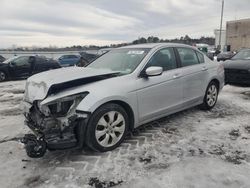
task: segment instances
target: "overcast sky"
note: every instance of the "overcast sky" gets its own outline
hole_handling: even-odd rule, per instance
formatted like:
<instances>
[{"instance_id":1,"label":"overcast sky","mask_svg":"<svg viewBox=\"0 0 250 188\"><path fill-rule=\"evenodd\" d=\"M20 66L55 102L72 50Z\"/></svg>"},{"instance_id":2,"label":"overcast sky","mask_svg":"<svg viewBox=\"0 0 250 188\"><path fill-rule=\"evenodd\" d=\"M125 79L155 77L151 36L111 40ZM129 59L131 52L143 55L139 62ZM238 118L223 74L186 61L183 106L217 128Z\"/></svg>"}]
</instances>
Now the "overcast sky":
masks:
<instances>
[{"instance_id":1,"label":"overcast sky","mask_svg":"<svg viewBox=\"0 0 250 188\"><path fill-rule=\"evenodd\" d=\"M0 48L5 48L10 47L14 44L18 46L44 46L55 45L59 47L74 45L86 45L93 44L100 45L124 42L129 42L140 37L147 37L151 35L169 39L186 35L187 34L192 37L209 36L213 36L213 30L219 27L220 19L221 0L0 0L1 11L0 12ZM225 12L224 21L245 18L250 18L250 0L225 0Z\"/></svg>"}]
</instances>

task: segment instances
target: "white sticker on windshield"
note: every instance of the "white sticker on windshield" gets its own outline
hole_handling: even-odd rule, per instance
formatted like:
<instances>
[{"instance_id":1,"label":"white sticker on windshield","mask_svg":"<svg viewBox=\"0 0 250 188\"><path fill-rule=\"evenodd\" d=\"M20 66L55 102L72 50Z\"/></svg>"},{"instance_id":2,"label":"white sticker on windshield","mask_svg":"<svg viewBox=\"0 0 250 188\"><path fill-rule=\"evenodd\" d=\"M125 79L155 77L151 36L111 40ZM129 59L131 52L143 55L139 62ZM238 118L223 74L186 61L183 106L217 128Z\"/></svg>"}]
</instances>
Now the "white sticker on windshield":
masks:
<instances>
[{"instance_id":1,"label":"white sticker on windshield","mask_svg":"<svg viewBox=\"0 0 250 188\"><path fill-rule=\"evenodd\" d=\"M140 50L134 51L135 50L131 51L128 51L127 55L128 54L140 55L144 53L145 52L141 50L139 51Z\"/></svg>"}]
</instances>

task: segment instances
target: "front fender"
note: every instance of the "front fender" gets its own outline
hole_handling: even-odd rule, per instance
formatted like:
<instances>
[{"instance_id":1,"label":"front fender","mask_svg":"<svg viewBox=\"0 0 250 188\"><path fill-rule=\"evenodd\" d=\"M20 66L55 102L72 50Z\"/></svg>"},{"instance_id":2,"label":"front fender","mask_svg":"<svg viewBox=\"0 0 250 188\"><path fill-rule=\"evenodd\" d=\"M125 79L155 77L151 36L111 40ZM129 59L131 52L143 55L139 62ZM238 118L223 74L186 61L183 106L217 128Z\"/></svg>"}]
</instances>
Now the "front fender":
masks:
<instances>
[{"instance_id":1,"label":"front fender","mask_svg":"<svg viewBox=\"0 0 250 188\"><path fill-rule=\"evenodd\" d=\"M92 113L98 108L102 105L106 103L111 102L117 101L125 103L132 109L134 116L134 120L135 126L138 122L138 112L137 97L135 93L129 93L128 96L114 95L105 97L101 95L100 96L92 95L90 93L83 99L77 107L76 109L77 111L81 111L85 113Z\"/></svg>"},{"instance_id":2,"label":"front fender","mask_svg":"<svg viewBox=\"0 0 250 188\"><path fill-rule=\"evenodd\" d=\"M127 97L115 95L111 96L103 97L99 97L95 95L88 94L80 103L77 107L77 110L86 112L93 113L97 108L106 103L112 101L121 101L126 103L131 106L131 99L127 98Z\"/></svg>"},{"instance_id":3,"label":"front fender","mask_svg":"<svg viewBox=\"0 0 250 188\"><path fill-rule=\"evenodd\" d=\"M0 69L0 71L2 71L6 74L7 78L10 78L11 77L10 73L9 68L5 66L1 66Z\"/></svg>"}]
</instances>

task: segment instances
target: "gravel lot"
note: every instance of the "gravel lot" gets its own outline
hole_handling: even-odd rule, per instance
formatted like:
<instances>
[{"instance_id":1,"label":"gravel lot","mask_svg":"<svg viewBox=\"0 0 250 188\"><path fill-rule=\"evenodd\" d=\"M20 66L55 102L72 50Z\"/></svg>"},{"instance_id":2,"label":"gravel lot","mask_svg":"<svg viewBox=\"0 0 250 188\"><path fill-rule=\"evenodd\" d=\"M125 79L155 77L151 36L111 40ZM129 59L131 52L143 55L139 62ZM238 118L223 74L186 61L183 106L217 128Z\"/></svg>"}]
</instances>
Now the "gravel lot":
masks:
<instances>
[{"instance_id":1,"label":"gravel lot","mask_svg":"<svg viewBox=\"0 0 250 188\"><path fill-rule=\"evenodd\" d=\"M226 188L250 187L250 88L226 86L221 93L216 107L211 111L207 112L194 108L159 120L144 126L131 134L121 146L112 152L102 153L94 153L90 151L64 151L48 152L43 158L37 159L28 158L19 140L28 130L24 125L20 104L24 90L25 81L0 82L0 148L1 152L0 159L0 177L1 187L65 187L69 188L82 187L125 187L147 187L151 188L166 187L174 188L187 187L193 188L210 187Z\"/></svg>"}]
</instances>

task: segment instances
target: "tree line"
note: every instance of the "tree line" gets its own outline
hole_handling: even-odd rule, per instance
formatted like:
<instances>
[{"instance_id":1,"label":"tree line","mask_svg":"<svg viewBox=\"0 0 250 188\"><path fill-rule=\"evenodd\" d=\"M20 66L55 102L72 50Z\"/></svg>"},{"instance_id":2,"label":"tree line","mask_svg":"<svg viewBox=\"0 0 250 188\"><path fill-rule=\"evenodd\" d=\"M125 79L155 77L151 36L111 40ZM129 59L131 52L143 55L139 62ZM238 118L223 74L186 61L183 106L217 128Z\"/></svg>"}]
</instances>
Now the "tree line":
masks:
<instances>
[{"instance_id":1,"label":"tree line","mask_svg":"<svg viewBox=\"0 0 250 188\"><path fill-rule=\"evenodd\" d=\"M21 51L79 51L92 50L96 50L104 48L113 48L125 46L133 44L155 43L161 43L165 42L172 43L180 43L189 45L193 45L198 43L202 43L210 45L214 45L215 43L215 38L213 37L201 37L197 39L189 37L190 36L186 35L183 37L172 39L161 39L158 37L152 36L146 37L148 38L143 37L139 37L139 38L131 42L125 43L107 45L103 46L91 45L87 45L83 46L79 45L74 45L69 47L57 48L56 46L42 47L33 47L29 48L25 47L16 47L10 50Z\"/></svg>"}]
</instances>

